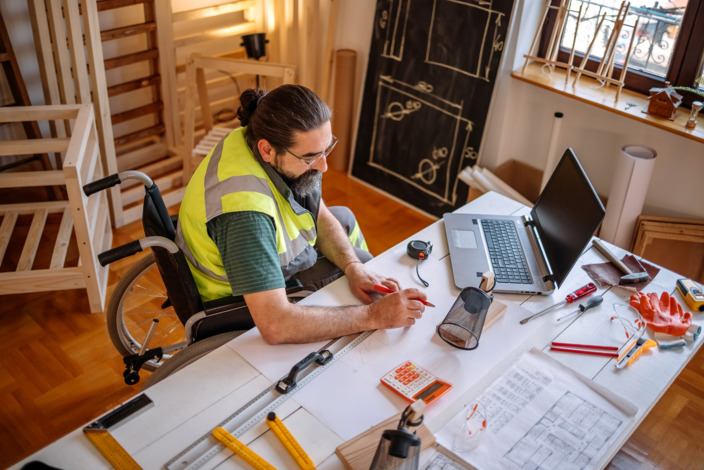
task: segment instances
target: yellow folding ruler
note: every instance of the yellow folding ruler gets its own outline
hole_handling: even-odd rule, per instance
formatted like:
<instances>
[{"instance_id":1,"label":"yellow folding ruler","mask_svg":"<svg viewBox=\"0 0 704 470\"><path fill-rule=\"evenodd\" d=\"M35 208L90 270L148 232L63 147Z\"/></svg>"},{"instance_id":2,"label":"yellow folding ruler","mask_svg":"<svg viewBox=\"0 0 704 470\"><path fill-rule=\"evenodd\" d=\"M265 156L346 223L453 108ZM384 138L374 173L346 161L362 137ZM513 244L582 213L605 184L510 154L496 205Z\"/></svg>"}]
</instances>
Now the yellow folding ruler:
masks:
<instances>
[{"instance_id":1,"label":"yellow folding ruler","mask_svg":"<svg viewBox=\"0 0 704 470\"><path fill-rule=\"evenodd\" d=\"M141 470L141 468L128 452L118 443L110 433L109 429L125 422L127 418L133 417L138 413L145 410L153 404L152 400L143 393L95 421L83 429L83 433L116 470Z\"/></svg>"}]
</instances>

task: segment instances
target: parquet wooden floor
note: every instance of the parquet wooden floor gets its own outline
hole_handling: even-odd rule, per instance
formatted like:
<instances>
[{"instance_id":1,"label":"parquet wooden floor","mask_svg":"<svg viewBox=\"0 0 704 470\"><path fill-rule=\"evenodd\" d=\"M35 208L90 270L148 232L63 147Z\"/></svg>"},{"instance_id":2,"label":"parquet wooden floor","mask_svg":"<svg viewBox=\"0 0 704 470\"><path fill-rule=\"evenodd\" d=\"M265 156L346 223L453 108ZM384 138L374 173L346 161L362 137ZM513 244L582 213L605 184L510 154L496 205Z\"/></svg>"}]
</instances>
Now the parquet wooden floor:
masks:
<instances>
[{"instance_id":1,"label":"parquet wooden floor","mask_svg":"<svg viewBox=\"0 0 704 470\"><path fill-rule=\"evenodd\" d=\"M103 314L90 314L83 290L0 296L0 468L6 468L138 393L139 388L125 385L122 379L122 361L109 340ZM704 447L700 439L704 434L704 353L700 352L670 388L611 465L611 469L665 469L704 468ZM355 211L373 254L379 254L433 221L330 168L324 179L324 195L329 205L346 205ZM134 223L115 230L115 246L142 236L141 226ZM117 263L111 267L109 282L111 289L133 261Z\"/></svg>"}]
</instances>

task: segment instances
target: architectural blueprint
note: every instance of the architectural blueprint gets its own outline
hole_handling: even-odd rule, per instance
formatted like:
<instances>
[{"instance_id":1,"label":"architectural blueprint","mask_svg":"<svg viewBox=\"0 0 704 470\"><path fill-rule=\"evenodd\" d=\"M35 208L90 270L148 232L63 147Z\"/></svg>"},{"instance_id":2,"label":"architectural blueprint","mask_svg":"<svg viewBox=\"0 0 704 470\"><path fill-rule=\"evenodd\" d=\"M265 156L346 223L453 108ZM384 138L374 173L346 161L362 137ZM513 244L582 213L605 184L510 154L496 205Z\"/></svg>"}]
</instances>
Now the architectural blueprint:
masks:
<instances>
[{"instance_id":1,"label":"architectural blueprint","mask_svg":"<svg viewBox=\"0 0 704 470\"><path fill-rule=\"evenodd\" d=\"M475 449L468 451L457 450L463 416L462 412L437 433L439 443L453 454L475 467L485 469L539 469L552 470L592 468L594 464L607 450L614 437L633 417L637 410L635 406L610 391L606 390L539 351L534 349L526 353L479 396L478 401L486 408L487 434Z\"/></svg>"}]
</instances>

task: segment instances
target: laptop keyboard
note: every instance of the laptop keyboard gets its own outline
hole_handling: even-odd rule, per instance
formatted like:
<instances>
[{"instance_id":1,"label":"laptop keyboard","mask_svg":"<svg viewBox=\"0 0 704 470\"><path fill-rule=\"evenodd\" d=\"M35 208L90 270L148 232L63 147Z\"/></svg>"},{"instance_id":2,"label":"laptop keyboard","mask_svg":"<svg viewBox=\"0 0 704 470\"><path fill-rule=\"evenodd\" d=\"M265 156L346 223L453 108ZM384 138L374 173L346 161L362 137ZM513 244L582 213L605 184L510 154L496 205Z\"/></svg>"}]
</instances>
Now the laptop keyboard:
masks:
<instances>
[{"instance_id":1,"label":"laptop keyboard","mask_svg":"<svg viewBox=\"0 0 704 470\"><path fill-rule=\"evenodd\" d=\"M497 282L520 284L527 284L532 282L532 278L528 269L515 227L513 222L509 220L482 220L481 224L485 237L495 277Z\"/></svg>"}]
</instances>

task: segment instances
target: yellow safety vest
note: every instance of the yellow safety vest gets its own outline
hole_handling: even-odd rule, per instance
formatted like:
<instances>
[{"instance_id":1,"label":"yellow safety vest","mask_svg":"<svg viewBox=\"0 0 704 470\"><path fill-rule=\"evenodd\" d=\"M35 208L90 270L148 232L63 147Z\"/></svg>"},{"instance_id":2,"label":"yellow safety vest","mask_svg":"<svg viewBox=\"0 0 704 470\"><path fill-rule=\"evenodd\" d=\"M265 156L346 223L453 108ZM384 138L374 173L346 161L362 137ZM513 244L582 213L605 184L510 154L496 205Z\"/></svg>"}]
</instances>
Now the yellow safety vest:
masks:
<instances>
[{"instance_id":1,"label":"yellow safety vest","mask_svg":"<svg viewBox=\"0 0 704 470\"><path fill-rule=\"evenodd\" d=\"M177 242L185 254L200 294L204 301L221 298L232 294L219 251L214 241L208 236L206 223L221 214L242 211L254 211L269 215L275 223L277 250L282 270L286 279L294 264L295 272L313 265L318 257L314 247L317 238L316 221L312 213L294 200L293 195L277 173L268 165L262 166L246 143L246 128L242 127L234 130L214 147L195 171L187 187L180 207L177 234ZM320 202L320 194L313 198L316 215Z\"/></svg>"}]
</instances>

